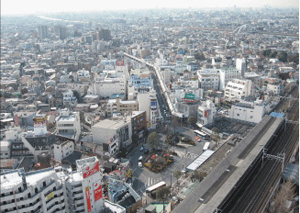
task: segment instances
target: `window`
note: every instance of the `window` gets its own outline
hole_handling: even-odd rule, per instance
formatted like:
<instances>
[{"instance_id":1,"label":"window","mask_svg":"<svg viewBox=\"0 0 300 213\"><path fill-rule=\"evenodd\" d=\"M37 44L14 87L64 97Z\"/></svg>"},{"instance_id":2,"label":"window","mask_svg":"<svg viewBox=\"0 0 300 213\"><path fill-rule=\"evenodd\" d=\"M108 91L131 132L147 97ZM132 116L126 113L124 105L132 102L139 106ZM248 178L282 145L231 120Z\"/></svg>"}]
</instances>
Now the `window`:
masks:
<instances>
[{"instance_id":1,"label":"window","mask_svg":"<svg viewBox=\"0 0 300 213\"><path fill-rule=\"evenodd\" d=\"M240 116L240 114L237 114L237 116Z\"/></svg>"}]
</instances>

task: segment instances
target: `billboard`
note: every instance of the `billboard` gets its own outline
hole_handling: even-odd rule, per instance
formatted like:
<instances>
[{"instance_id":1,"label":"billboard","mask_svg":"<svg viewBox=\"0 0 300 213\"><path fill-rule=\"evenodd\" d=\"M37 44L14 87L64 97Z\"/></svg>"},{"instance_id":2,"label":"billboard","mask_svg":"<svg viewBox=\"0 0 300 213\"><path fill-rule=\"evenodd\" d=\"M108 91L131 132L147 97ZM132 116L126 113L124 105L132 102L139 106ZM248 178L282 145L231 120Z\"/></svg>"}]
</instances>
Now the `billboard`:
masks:
<instances>
[{"instance_id":1,"label":"billboard","mask_svg":"<svg viewBox=\"0 0 300 213\"><path fill-rule=\"evenodd\" d=\"M95 201L96 201L102 198L102 188L100 180L96 181L93 185L94 193L94 197Z\"/></svg>"},{"instance_id":2,"label":"billboard","mask_svg":"<svg viewBox=\"0 0 300 213\"><path fill-rule=\"evenodd\" d=\"M153 110L157 109L157 101L151 101L150 106L151 110Z\"/></svg>"},{"instance_id":3,"label":"billboard","mask_svg":"<svg viewBox=\"0 0 300 213\"><path fill-rule=\"evenodd\" d=\"M183 97L182 102L189 103L194 103L196 101L194 99L190 99L184 98Z\"/></svg>"},{"instance_id":4,"label":"billboard","mask_svg":"<svg viewBox=\"0 0 300 213\"><path fill-rule=\"evenodd\" d=\"M120 60L122 61L116 61L116 66L124 66L124 60Z\"/></svg>"},{"instance_id":5,"label":"billboard","mask_svg":"<svg viewBox=\"0 0 300 213\"><path fill-rule=\"evenodd\" d=\"M186 93L184 98L187 99L195 99L195 95L190 93Z\"/></svg>"},{"instance_id":6,"label":"billboard","mask_svg":"<svg viewBox=\"0 0 300 213\"><path fill-rule=\"evenodd\" d=\"M98 161L94 163L89 165L90 166L86 166L84 169L83 167L83 177L84 179L94 174L95 173L99 172L99 161Z\"/></svg>"},{"instance_id":7,"label":"billboard","mask_svg":"<svg viewBox=\"0 0 300 213\"><path fill-rule=\"evenodd\" d=\"M88 212L91 212L91 203L90 196L89 187L86 187L85 189L87 204L87 208Z\"/></svg>"}]
</instances>

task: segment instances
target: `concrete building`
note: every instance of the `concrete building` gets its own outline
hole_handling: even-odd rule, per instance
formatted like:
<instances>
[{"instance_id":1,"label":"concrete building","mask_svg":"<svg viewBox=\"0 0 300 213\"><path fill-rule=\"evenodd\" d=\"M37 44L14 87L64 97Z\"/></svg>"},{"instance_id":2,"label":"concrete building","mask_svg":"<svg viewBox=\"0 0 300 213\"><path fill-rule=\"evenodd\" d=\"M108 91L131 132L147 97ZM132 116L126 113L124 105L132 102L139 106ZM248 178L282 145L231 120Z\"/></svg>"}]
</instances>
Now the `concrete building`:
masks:
<instances>
[{"instance_id":1,"label":"concrete building","mask_svg":"<svg viewBox=\"0 0 300 213\"><path fill-rule=\"evenodd\" d=\"M248 96L254 95L252 87L252 81L250 80L245 80L233 79L233 80L228 82L226 86L225 91L224 97L226 100L233 101L239 101L244 99Z\"/></svg>"},{"instance_id":2,"label":"concrete building","mask_svg":"<svg viewBox=\"0 0 300 213\"><path fill-rule=\"evenodd\" d=\"M201 70L197 71L198 79L200 84L200 88L205 89L203 90L208 90L212 89L219 90L219 80L220 76L219 74L219 70L213 69L203 69L205 70Z\"/></svg>"},{"instance_id":3,"label":"concrete building","mask_svg":"<svg viewBox=\"0 0 300 213\"><path fill-rule=\"evenodd\" d=\"M244 79L245 76L246 68L246 62L244 58L237 58L236 61L236 65L237 71L238 69L241 73L241 75Z\"/></svg>"},{"instance_id":4,"label":"concrete building","mask_svg":"<svg viewBox=\"0 0 300 213\"><path fill-rule=\"evenodd\" d=\"M66 107L75 106L77 103L77 99L74 95L73 91L71 90L66 91L68 92L63 93L63 105Z\"/></svg>"},{"instance_id":5,"label":"concrete building","mask_svg":"<svg viewBox=\"0 0 300 213\"><path fill-rule=\"evenodd\" d=\"M111 139L117 136L118 142L117 146L118 144L117 150L121 147L125 147L132 143L132 133L131 116L128 116L123 118L114 120L105 119L93 125L92 128L93 141L99 144L101 144L105 143Z\"/></svg>"},{"instance_id":6,"label":"concrete building","mask_svg":"<svg viewBox=\"0 0 300 213\"><path fill-rule=\"evenodd\" d=\"M60 162L66 157L72 154L74 150L74 142L70 141L66 141L62 142L57 142L54 144L54 148L53 150L54 154L54 158L55 160Z\"/></svg>"},{"instance_id":7,"label":"concrete building","mask_svg":"<svg viewBox=\"0 0 300 213\"><path fill-rule=\"evenodd\" d=\"M155 129L156 129L157 126L160 118L158 107L158 103L156 95L154 91L152 90L149 92L143 92L139 93L137 98L139 105L139 111L146 111L147 123L148 128Z\"/></svg>"},{"instance_id":8,"label":"concrete building","mask_svg":"<svg viewBox=\"0 0 300 213\"><path fill-rule=\"evenodd\" d=\"M67 109L63 109L60 111L60 115L56 118L56 128L57 134L62 136L73 140L76 142L79 140L79 137L81 133L81 128L79 112L71 112Z\"/></svg>"},{"instance_id":9,"label":"concrete building","mask_svg":"<svg viewBox=\"0 0 300 213\"><path fill-rule=\"evenodd\" d=\"M92 157L76 161L77 167L77 171L74 171L60 167L50 168L40 170L32 172L25 173L24 169L19 169L1 173L1 199L0 203L1 207L1 211L6 212L52 212L66 213L77 212L100 212L113 211L117 213L125 213L124 208L116 204L111 204L110 202L104 201L102 189L102 176L100 172L99 162L96 157Z\"/></svg>"},{"instance_id":10,"label":"concrete building","mask_svg":"<svg viewBox=\"0 0 300 213\"><path fill-rule=\"evenodd\" d=\"M264 104L259 101L254 101L256 102L248 102L236 103L231 106L231 108L228 113L229 117L235 119L250 122L255 123L259 123L265 115L266 111Z\"/></svg>"},{"instance_id":11,"label":"concrete building","mask_svg":"<svg viewBox=\"0 0 300 213\"><path fill-rule=\"evenodd\" d=\"M125 114L129 114L133 111L137 111L139 105L137 101L133 100L126 101L122 101L118 96L117 99L111 99L107 101L107 116L112 116L114 112L119 112L123 115Z\"/></svg>"},{"instance_id":12,"label":"concrete building","mask_svg":"<svg viewBox=\"0 0 300 213\"><path fill-rule=\"evenodd\" d=\"M240 71L235 68L229 67L231 68L222 68L220 71L220 81L219 90L225 90L225 88L228 82L233 80L234 79L240 79L241 77L241 71Z\"/></svg>"},{"instance_id":13,"label":"concrete building","mask_svg":"<svg viewBox=\"0 0 300 213\"><path fill-rule=\"evenodd\" d=\"M11 154L11 143L8 141L1 141L0 144L0 159L9 159Z\"/></svg>"},{"instance_id":14,"label":"concrete building","mask_svg":"<svg viewBox=\"0 0 300 213\"><path fill-rule=\"evenodd\" d=\"M132 141L134 142L138 142L136 141L144 136L145 136L147 127L146 114L146 112L144 111L133 111L131 116L132 130Z\"/></svg>"},{"instance_id":15,"label":"concrete building","mask_svg":"<svg viewBox=\"0 0 300 213\"><path fill-rule=\"evenodd\" d=\"M201 127L208 124L212 123L216 114L216 109L214 103L210 100L206 100L208 101L202 102L202 103L199 107L198 105L197 118L197 124L200 128Z\"/></svg>"},{"instance_id":16,"label":"concrete building","mask_svg":"<svg viewBox=\"0 0 300 213\"><path fill-rule=\"evenodd\" d=\"M120 77L112 78L106 78L101 80L101 78L96 78L96 81L92 83L88 90L88 94L97 95L101 98L101 97L104 98L109 97L114 94L126 94L126 89L127 85L125 75L121 75Z\"/></svg>"},{"instance_id":17,"label":"concrete building","mask_svg":"<svg viewBox=\"0 0 300 213\"><path fill-rule=\"evenodd\" d=\"M267 81L267 90L273 95L280 95L281 93L281 85L280 81L276 78L268 78Z\"/></svg>"}]
</instances>

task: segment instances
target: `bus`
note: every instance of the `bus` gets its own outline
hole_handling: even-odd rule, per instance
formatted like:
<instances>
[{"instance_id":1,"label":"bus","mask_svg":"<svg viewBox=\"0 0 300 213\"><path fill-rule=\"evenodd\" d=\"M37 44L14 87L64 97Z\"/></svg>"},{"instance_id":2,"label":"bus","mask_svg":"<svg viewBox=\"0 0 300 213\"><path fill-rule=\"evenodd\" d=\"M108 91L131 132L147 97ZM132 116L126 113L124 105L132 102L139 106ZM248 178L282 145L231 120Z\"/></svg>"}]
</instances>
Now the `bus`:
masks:
<instances>
[{"instance_id":1,"label":"bus","mask_svg":"<svg viewBox=\"0 0 300 213\"><path fill-rule=\"evenodd\" d=\"M200 137L200 138L207 139L208 137L208 135L198 130L194 130L194 134Z\"/></svg>"},{"instance_id":2,"label":"bus","mask_svg":"<svg viewBox=\"0 0 300 213\"><path fill-rule=\"evenodd\" d=\"M210 147L209 148L210 142L206 142L203 147L203 151L205 151L209 149Z\"/></svg>"},{"instance_id":3,"label":"bus","mask_svg":"<svg viewBox=\"0 0 300 213\"><path fill-rule=\"evenodd\" d=\"M163 181L160 182L147 188L146 191L147 195L155 199L156 197L156 191L161 188L166 186L166 183Z\"/></svg>"}]
</instances>

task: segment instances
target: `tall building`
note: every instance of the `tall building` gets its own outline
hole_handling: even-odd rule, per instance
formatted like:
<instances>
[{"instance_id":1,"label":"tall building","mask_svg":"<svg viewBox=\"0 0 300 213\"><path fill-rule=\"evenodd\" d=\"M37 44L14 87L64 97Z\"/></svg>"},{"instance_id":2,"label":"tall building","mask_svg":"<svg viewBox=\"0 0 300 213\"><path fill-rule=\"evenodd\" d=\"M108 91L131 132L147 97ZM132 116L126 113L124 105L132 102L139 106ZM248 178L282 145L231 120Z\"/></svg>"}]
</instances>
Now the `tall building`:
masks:
<instances>
[{"instance_id":1,"label":"tall building","mask_svg":"<svg viewBox=\"0 0 300 213\"><path fill-rule=\"evenodd\" d=\"M101 29L99 32L99 40L102 40L107 41L111 40L111 34L109 29Z\"/></svg>"},{"instance_id":2,"label":"tall building","mask_svg":"<svg viewBox=\"0 0 300 213\"><path fill-rule=\"evenodd\" d=\"M50 213L54 212L59 213L85 212L89 213L108 212L112 210L117 213L124 213L127 211L124 207L105 201L104 202L102 190L102 175L100 171L99 162L96 157L94 157L83 159L76 161L77 171L73 171L70 169L66 169L61 167L49 168L31 172L25 173L24 168L20 169L7 171L0 174L1 185L0 187L1 197L0 202L1 208L1 212L20 212L24 213L33 212L39 212Z\"/></svg>"},{"instance_id":3,"label":"tall building","mask_svg":"<svg viewBox=\"0 0 300 213\"><path fill-rule=\"evenodd\" d=\"M220 79L219 90L224 90L228 82L234 79L240 79L241 77L241 70L240 72L237 68L233 68L232 67L228 68L222 68L220 71Z\"/></svg>"},{"instance_id":4,"label":"tall building","mask_svg":"<svg viewBox=\"0 0 300 213\"><path fill-rule=\"evenodd\" d=\"M44 39L49 37L48 27L46 26L38 26L38 35L40 39Z\"/></svg>"}]
</instances>

